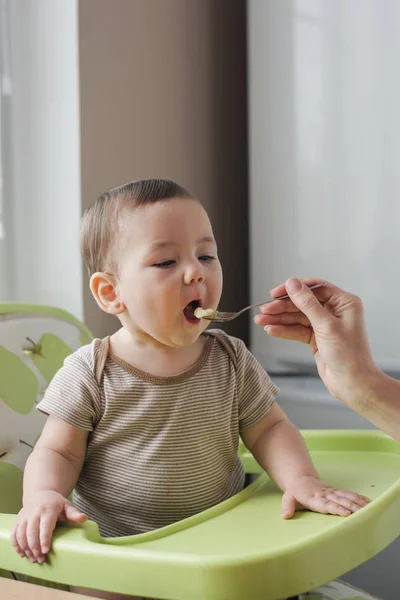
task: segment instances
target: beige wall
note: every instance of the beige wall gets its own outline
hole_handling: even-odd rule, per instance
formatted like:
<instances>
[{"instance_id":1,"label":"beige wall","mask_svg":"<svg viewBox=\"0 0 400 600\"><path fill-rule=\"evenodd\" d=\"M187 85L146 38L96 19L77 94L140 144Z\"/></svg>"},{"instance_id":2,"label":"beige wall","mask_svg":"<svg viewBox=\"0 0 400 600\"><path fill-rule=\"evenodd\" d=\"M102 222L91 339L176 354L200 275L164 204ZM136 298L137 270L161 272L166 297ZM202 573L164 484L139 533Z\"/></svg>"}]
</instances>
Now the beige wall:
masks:
<instances>
[{"instance_id":1,"label":"beige wall","mask_svg":"<svg viewBox=\"0 0 400 600\"><path fill-rule=\"evenodd\" d=\"M228 311L247 305L248 297L248 283L246 89L246 43L245 0L79 0L79 31L82 155L82 193L84 210L102 192L116 185L138 178L165 177L175 180L195 193L204 204L212 220L224 269L225 283L221 306ZM114 331L118 324L98 310L85 285L85 321L96 335L103 336ZM247 340L247 319L242 318L230 325L229 331Z\"/></svg>"}]
</instances>

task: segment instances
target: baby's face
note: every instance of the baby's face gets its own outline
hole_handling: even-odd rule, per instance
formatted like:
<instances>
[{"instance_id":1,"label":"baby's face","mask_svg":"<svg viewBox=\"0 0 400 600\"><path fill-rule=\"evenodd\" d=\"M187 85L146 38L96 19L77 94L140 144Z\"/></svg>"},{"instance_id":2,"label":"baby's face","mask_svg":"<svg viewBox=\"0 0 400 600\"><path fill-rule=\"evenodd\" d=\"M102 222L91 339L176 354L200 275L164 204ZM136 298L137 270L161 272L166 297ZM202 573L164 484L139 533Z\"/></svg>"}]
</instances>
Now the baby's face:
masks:
<instances>
[{"instance_id":1,"label":"baby's face","mask_svg":"<svg viewBox=\"0 0 400 600\"><path fill-rule=\"evenodd\" d=\"M222 270L217 254L217 248L208 215L200 204L190 199L170 199L134 209L124 219L117 244L118 280L118 294L126 309L121 319L125 327L138 334L152 339L162 345L180 347L192 344L206 328L209 323L194 317L195 307L217 308L222 290Z\"/></svg>"}]
</instances>

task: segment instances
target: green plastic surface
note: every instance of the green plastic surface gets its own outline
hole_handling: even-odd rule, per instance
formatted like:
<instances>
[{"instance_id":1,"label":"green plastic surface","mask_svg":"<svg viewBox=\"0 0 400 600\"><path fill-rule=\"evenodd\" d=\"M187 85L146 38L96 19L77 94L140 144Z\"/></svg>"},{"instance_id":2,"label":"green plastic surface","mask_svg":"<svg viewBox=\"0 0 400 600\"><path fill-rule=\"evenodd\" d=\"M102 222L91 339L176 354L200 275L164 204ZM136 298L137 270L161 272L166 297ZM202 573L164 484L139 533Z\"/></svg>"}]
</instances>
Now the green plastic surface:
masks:
<instances>
[{"instance_id":1,"label":"green plastic surface","mask_svg":"<svg viewBox=\"0 0 400 600\"><path fill-rule=\"evenodd\" d=\"M333 431L303 431L315 463L322 479L340 488L348 488L369 496L373 500L367 507L347 518L304 512L297 513L291 521L281 519L281 493L264 474L238 495L203 513L162 529L132 537L102 539L94 522L88 522L82 526L57 526L52 550L47 563L33 565L16 554L9 541L10 529L15 519L14 515L0 513L0 568L54 581L106 590L173 600L248 600L274 600L304 592L333 579L371 558L394 540L400 533L400 445L378 431ZM258 472L259 468L249 453L242 453L247 472ZM0 504L4 488L0 480Z\"/></svg>"},{"instance_id":2,"label":"green plastic surface","mask_svg":"<svg viewBox=\"0 0 400 600\"><path fill-rule=\"evenodd\" d=\"M79 320L67 311L51 306L18 302L13 302L11 303L0 303L0 315L5 315L9 314L14 315L20 313L21 316L33 314L32 315L52 316L62 320L64 320L75 325L80 331L80 339L82 346L93 340L93 335L89 329Z\"/></svg>"},{"instance_id":3,"label":"green plastic surface","mask_svg":"<svg viewBox=\"0 0 400 600\"><path fill-rule=\"evenodd\" d=\"M0 397L9 408L21 414L28 414L34 407L38 392L38 385L36 377L28 367L22 362L20 357L0 345L0 363L1 367L0 388Z\"/></svg>"}]
</instances>

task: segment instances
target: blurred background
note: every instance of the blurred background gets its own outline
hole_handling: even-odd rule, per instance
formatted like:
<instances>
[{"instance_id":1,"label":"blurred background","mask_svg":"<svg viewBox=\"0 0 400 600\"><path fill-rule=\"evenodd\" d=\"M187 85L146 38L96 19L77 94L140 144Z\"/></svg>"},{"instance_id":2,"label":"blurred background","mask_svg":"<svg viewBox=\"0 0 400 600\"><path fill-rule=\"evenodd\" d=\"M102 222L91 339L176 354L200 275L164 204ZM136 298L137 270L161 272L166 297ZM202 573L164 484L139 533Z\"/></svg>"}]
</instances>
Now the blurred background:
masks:
<instances>
[{"instance_id":1,"label":"blurred background","mask_svg":"<svg viewBox=\"0 0 400 600\"><path fill-rule=\"evenodd\" d=\"M84 0L0 0L1 101L0 222L0 301L20 301L59 306L83 320L97 337L112 333L119 323L101 312L91 298L78 249L79 220L83 211L104 191L134 179L161 177L173 179L197 195L208 210L218 241L225 280L221 309L232 310L269 298L269 289L291 276L319 276L362 296L373 353L380 368L398 378L400 350L398 318L400 235L400 2L396 0ZM246 315L230 324L227 331L245 340L280 387L280 404L300 428L364 428L370 425L329 396L316 375L312 357L304 346L270 339ZM400 545L398 540L378 556L345 576L348 581L386 600L398 600Z\"/></svg>"},{"instance_id":2,"label":"blurred background","mask_svg":"<svg viewBox=\"0 0 400 600\"><path fill-rule=\"evenodd\" d=\"M244 306L249 298L248 259L247 113L246 62L246 3L242 0L2 0L2 173L0 299L36 302L59 306L82 318L96 336L103 336L115 330L119 323L101 312L92 300L82 268L77 241L80 215L101 193L113 187L135 179L162 177L173 179L197 195L208 210L218 240L221 259L225 268L224 304L231 310ZM245 318L235 323L233 330L243 338L249 337Z\"/></svg>"}]
</instances>

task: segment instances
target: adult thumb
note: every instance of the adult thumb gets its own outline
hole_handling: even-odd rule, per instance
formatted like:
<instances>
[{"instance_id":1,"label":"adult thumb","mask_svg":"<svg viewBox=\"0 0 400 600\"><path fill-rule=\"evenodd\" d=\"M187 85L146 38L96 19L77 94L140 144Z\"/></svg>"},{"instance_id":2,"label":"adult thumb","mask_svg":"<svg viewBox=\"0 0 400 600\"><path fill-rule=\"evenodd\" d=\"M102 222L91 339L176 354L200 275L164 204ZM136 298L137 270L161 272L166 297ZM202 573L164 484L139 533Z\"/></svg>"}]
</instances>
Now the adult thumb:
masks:
<instances>
[{"instance_id":1,"label":"adult thumb","mask_svg":"<svg viewBox=\"0 0 400 600\"><path fill-rule=\"evenodd\" d=\"M78 510L78 509L69 502L67 502L65 506L65 515L67 520L73 522L77 522L81 523L87 520L88 519L87 515Z\"/></svg>"},{"instance_id":2,"label":"adult thumb","mask_svg":"<svg viewBox=\"0 0 400 600\"><path fill-rule=\"evenodd\" d=\"M309 287L304 284L297 278L289 278L285 284L286 290L291 300L308 318L312 326L315 327L320 322L327 318L327 313Z\"/></svg>"}]
</instances>

